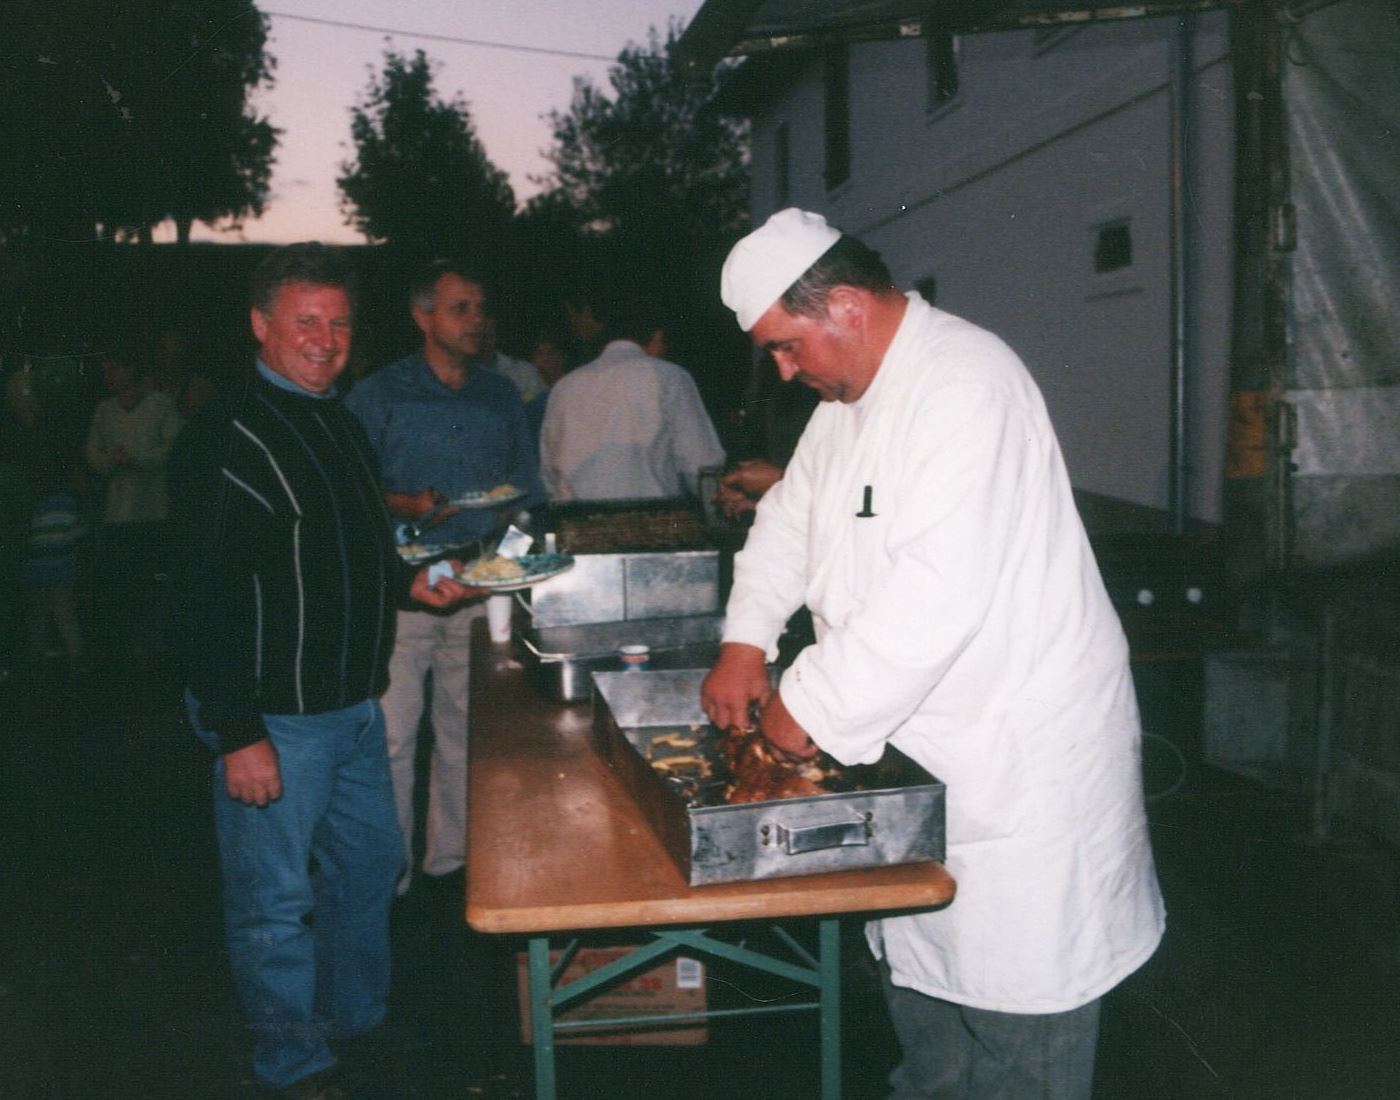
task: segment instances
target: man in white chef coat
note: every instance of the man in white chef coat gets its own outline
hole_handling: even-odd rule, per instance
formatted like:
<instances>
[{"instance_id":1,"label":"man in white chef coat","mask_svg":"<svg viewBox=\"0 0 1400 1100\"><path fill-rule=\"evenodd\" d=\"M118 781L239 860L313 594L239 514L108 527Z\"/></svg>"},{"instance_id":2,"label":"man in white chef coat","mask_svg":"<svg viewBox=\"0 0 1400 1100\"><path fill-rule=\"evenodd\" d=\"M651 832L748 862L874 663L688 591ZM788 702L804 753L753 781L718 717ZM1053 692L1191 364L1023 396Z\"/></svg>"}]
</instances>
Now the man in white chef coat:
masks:
<instances>
[{"instance_id":1,"label":"man in white chef coat","mask_svg":"<svg viewBox=\"0 0 1400 1100\"><path fill-rule=\"evenodd\" d=\"M1140 726L1125 640L1096 568L1041 396L1019 358L997 337L896 289L878 255L809 212L782 210L734 247L723 268L721 296L785 380L797 377L822 397L784 476L765 496L736 567L721 653L701 692L705 711L722 728L758 724L780 753L802 758L822 749L844 764L872 762L893 744L947 784L947 865L958 883L958 898L945 909L874 921L866 934L884 963L886 993L904 1056L891 1078L894 1097L1089 1097L1101 997L1153 954L1165 924L1149 842L1140 779ZM771 691L765 665L789 616L804 602L812 612L817 635Z\"/></svg>"}]
</instances>

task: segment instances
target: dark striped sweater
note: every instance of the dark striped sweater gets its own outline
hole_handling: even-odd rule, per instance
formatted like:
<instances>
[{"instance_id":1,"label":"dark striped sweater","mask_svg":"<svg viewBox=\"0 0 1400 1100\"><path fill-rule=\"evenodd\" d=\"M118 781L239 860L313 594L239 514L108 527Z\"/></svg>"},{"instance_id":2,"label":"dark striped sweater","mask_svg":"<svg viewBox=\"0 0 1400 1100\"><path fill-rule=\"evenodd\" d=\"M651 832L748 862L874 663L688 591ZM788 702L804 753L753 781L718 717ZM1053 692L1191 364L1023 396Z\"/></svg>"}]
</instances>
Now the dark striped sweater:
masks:
<instances>
[{"instance_id":1,"label":"dark striped sweater","mask_svg":"<svg viewBox=\"0 0 1400 1100\"><path fill-rule=\"evenodd\" d=\"M282 390L255 374L229 388L183 430L169 464L175 565L172 578L177 635L188 687L201 704L201 724L219 736L221 752L233 751L267 735L261 715L320 713L360 702L384 691L393 639L394 610L403 598L410 574L394 552L372 452L359 422L335 399L320 399Z\"/></svg>"}]
</instances>

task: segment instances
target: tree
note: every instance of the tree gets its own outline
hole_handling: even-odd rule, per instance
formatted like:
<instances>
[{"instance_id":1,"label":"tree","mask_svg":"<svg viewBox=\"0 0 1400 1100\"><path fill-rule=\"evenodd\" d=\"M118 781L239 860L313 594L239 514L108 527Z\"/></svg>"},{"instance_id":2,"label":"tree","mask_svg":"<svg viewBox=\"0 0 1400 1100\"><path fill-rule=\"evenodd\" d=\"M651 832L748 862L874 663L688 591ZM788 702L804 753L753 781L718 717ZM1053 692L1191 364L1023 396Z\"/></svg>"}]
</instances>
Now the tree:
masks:
<instances>
[{"instance_id":1,"label":"tree","mask_svg":"<svg viewBox=\"0 0 1400 1100\"><path fill-rule=\"evenodd\" d=\"M432 65L420 49L411 58L386 50L383 73L371 80L364 103L353 108L351 129L356 159L342 163L339 181L346 221L370 239L389 242L406 250L436 255L457 254L478 257L488 264L495 263L514 212L514 196L504 173L489 160L475 133L469 107L460 97L444 102L434 91Z\"/></svg>"},{"instance_id":2,"label":"tree","mask_svg":"<svg viewBox=\"0 0 1400 1100\"><path fill-rule=\"evenodd\" d=\"M610 71L611 97L586 78L577 78L569 112L551 112L554 146L547 154L555 169L552 174L538 181L547 186L547 194L562 198L576 213L580 226L635 242L633 248L657 255L693 253L738 236L747 224L747 126L714 110L718 77L696 78L669 57L682 27L672 20L664 44L652 27L646 47L628 45Z\"/></svg>"},{"instance_id":3,"label":"tree","mask_svg":"<svg viewBox=\"0 0 1400 1100\"><path fill-rule=\"evenodd\" d=\"M8 47L0 61L0 124L7 138L0 159L0 189L9 199L0 211L0 239L18 240L28 236L81 240L122 235L148 236L152 225L173 216L184 239L193 220L216 222L262 212L278 131L248 106L248 94L271 77L274 61L265 51L266 19L245 0L136 0L120 5L93 5L80 0L7 4L0 19L0 38Z\"/></svg>"},{"instance_id":4,"label":"tree","mask_svg":"<svg viewBox=\"0 0 1400 1100\"><path fill-rule=\"evenodd\" d=\"M597 290L624 288L657 297L670 304L669 355L692 371L724 431L728 412L742 390L749 357L746 341L718 300L719 269L726 251L748 226L748 126L716 110L719 78L693 75L670 58L682 26L673 19L663 43L653 27L646 46L629 45L609 71L610 95L583 78L576 79L570 110L551 114L554 144L546 154L555 170L540 181L547 189L529 203L522 221L529 233L555 233L570 219L583 237L556 250L581 267L563 274L573 285L593 283Z\"/></svg>"}]
</instances>

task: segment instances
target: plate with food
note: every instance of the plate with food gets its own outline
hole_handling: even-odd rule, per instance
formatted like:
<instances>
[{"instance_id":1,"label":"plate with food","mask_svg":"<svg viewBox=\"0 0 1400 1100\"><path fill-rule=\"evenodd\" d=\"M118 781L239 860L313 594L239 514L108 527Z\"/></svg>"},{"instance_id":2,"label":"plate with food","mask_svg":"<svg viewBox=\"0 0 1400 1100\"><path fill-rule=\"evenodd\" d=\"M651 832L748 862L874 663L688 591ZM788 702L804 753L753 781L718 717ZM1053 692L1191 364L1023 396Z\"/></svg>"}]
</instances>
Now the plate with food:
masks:
<instances>
[{"instance_id":1,"label":"plate with food","mask_svg":"<svg viewBox=\"0 0 1400 1100\"><path fill-rule=\"evenodd\" d=\"M481 558L465 566L456 579L465 585L500 591L512 591L529 587L561 574L573 567L574 559L571 555L547 553L524 555L517 558L501 557Z\"/></svg>"},{"instance_id":2,"label":"plate with food","mask_svg":"<svg viewBox=\"0 0 1400 1100\"><path fill-rule=\"evenodd\" d=\"M478 509L506 505L524 497L526 491L510 483L505 483L485 491L463 493L449 503L453 506L462 509Z\"/></svg>"},{"instance_id":3,"label":"plate with food","mask_svg":"<svg viewBox=\"0 0 1400 1100\"><path fill-rule=\"evenodd\" d=\"M410 564L420 564L456 552L460 547L448 545L412 542L398 545L396 548L401 559Z\"/></svg>"}]
</instances>

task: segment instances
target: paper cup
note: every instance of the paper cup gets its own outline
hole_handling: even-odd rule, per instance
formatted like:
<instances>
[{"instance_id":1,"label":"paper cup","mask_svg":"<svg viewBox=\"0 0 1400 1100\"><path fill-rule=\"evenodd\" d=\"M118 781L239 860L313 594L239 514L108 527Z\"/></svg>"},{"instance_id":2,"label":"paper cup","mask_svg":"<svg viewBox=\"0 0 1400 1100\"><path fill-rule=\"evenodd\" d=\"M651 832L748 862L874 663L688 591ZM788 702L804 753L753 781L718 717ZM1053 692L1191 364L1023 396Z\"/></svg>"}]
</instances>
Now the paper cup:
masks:
<instances>
[{"instance_id":1,"label":"paper cup","mask_svg":"<svg viewBox=\"0 0 1400 1100\"><path fill-rule=\"evenodd\" d=\"M624 645L619 648L619 653L624 671L643 671L649 667L650 653L649 647L645 645Z\"/></svg>"},{"instance_id":2,"label":"paper cup","mask_svg":"<svg viewBox=\"0 0 1400 1100\"><path fill-rule=\"evenodd\" d=\"M511 630L513 606L513 596L508 594L495 594L488 597L487 604L487 614L489 631L492 642L500 643L509 641L511 637Z\"/></svg>"}]
</instances>

